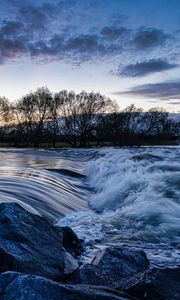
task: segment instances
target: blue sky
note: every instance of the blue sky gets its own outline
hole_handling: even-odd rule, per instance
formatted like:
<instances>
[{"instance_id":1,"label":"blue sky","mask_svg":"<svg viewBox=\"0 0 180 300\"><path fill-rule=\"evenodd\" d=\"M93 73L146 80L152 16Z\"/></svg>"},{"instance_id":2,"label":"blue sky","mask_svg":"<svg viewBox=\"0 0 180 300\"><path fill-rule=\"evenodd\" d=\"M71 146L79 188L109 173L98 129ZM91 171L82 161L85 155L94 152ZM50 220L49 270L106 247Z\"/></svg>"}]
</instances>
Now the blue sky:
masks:
<instances>
[{"instance_id":1,"label":"blue sky","mask_svg":"<svg viewBox=\"0 0 180 300\"><path fill-rule=\"evenodd\" d=\"M156 106L161 106L171 111L180 111L180 4L180 0L103 0L35 0L1 0L0 7L0 95L5 96L12 100L16 100L29 91L41 86L47 86L54 92L64 89L79 91L84 89L88 91L94 90L118 100L121 108L133 103L146 109Z\"/></svg>"}]
</instances>

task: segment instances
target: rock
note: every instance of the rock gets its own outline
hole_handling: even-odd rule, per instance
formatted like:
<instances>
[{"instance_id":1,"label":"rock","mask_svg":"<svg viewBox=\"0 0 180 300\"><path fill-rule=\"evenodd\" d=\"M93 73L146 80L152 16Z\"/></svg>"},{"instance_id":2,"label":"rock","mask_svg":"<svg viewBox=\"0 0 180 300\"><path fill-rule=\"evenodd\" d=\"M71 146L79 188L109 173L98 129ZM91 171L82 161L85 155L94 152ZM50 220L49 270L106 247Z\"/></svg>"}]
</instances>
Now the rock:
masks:
<instances>
[{"instance_id":1,"label":"rock","mask_svg":"<svg viewBox=\"0 0 180 300\"><path fill-rule=\"evenodd\" d=\"M80 285L75 286L71 285L64 284L60 284L42 277L20 274L22 273L11 272L7 272L0 275L0 299L3 300L129 300L134 298L128 296L123 293L109 289L97 287L96 286Z\"/></svg>"},{"instance_id":2,"label":"rock","mask_svg":"<svg viewBox=\"0 0 180 300\"><path fill-rule=\"evenodd\" d=\"M91 285L108 286L115 288L119 286L118 284L119 280L120 282L119 275L117 279L117 274L109 274L109 273L106 268L104 269L100 267L90 264L85 264L87 265L83 265L82 267L72 274L73 275L69 278L68 283L75 284L87 284Z\"/></svg>"},{"instance_id":3,"label":"rock","mask_svg":"<svg viewBox=\"0 0 180 300\"><path fill-rule=\"evenodd\" d=\"M65 239L64 236L64 231L60 228L56 227L47 220L37 215L32 214L28 212L19 205L15 203L1 203L0 206L0 272L10 271L14 271L43 276L56 281L64 280L68 275L78 268L78 262L71 254L74 246L74 255L80 252L77 238L71 231L69 237L71 246L71 250L69 254L70 246L66 251L64 247L66 247L68 236L68 230L66 230Z\"/></svg>"},{"instance_id":4,"label":"rock","mask_svg":"<svg viewBox=\"0 0 180 300\"><path fill-rule=\"evenodd\" d=\"M149 262L146 255L144 251L137 250L133 250L128 248L120 247L109 247L98 253L95 258L94 258L92 263L99 266L100 267L105 267L108 265L109 268L115 267L119 269L119 270L122 274L122 277L126 278L132 276L132 275L145 270L149 267Z\"/></svg>"},{"instance_id":5,"label":"rock","mask_svg":"<svg viewBox=\"0 0 180 300\"><path fill-rule=\"evenodd\" d=\"M151 269L144 272L136 275L123 285L121 287L124 291L133 296L135 296L141 300L147 299L146 300L180 300L180 268L171 269L165 268L167 269Z\"/></svg>"},{"instance_id":6,"label":"rock","mask_svg":"<svg viewBox=\"0 0 180 300\"><path fill-rule=\"evenodd\" d=\"M94 259L91 264L87 264L83 266L74 273L71 276L68 281L70 283L82 284L86 283L89 284L109 286L109 287L116 288L121 284L122 284L122 280L128 279L136 274L145 270L149 267L149 262L147 258L145 253L142 251L131 250L126 248L118 247L111 247L104 250L99 252L99 253Z\"/></svg>"},{"instance_id":7,"label":"rock","mask_svg":"<svg viewBox=\"0 0 180 300\"><path fill-rule=\"evenodd\" d=\"M63 232L63 245L66 250L74 257L76 258L82 253L83 249L82 245L80 241L76 235L71 228L67 227L61 227L61 229Z\"/></svg>"}]
</instances>

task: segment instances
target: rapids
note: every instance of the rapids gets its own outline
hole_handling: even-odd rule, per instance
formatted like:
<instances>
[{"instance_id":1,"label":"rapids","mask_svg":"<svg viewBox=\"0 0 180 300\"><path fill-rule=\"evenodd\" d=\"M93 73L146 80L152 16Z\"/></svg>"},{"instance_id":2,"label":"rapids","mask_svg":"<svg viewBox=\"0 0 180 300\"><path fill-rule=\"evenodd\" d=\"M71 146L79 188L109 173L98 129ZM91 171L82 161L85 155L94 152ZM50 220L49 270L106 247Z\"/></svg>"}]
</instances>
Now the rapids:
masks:
<instances>
[{"instance_id":1,"label":"rapids","mask_svg":"<svg viewBox=\"0 0 180 300\"><path fill-rule=\"evenodd\" d=\"M83 259L89 260L97 248L109 245L126 245L146 251L152 265L157 265L162 267L180 265L180 147L153 147L112 149L114 148L92 149L34 150L30 149L0 149L0 202L17 202L31 212L43 215L52 218L58 226L70 226L86 244L87 249Z\"/></svg>"}]
</instances>

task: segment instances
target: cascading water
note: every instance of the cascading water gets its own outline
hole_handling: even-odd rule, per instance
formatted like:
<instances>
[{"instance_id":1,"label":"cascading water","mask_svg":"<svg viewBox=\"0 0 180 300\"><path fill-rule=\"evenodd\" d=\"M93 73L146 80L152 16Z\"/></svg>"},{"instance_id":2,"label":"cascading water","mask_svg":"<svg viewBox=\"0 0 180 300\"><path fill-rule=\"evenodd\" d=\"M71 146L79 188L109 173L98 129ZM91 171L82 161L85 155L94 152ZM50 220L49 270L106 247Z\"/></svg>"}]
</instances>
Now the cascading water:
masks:
<instances>
[{"instance_id":1,"label":"cascading water","mask_svg":"<svg viewBox=\"0 0 180 300\"><path fill-rule=\"evenodd\" d=\"M77 233L82 238L96 245L123 244L145 250L154 265L175 265L180 263L180 251L179 247L180 239L180 163L179 159L180 147L172 148L143 148L109 149L99 150L99 154L98 158L90 160L86 167L88 185L95 191L90 197L89 204L93 212L84 212L72 214L60 221L60 224L65 224L71 226Z\"/></svg>"},{"instance_id":2,"label":"cascading water","mask_svg":"<svg viewBox=\"0 0 180 300\"><path fill-rule=\"evenodd\" d=\"M70 226L87 245L86 260L99 247L115 244L138 248L145 250L150 258L152 265L165 266L174 266L180 264L180 251L179 247L180 239L180 156L180 147L160 147L156 148L148 147L146 148L135 148L113 149L114 148L78 150L74 149L54 150L10 149L1 149L0 182L0 202L18 202L31 212L47 216L54 219L57 224Z\"/></svg>"}]
</instances>

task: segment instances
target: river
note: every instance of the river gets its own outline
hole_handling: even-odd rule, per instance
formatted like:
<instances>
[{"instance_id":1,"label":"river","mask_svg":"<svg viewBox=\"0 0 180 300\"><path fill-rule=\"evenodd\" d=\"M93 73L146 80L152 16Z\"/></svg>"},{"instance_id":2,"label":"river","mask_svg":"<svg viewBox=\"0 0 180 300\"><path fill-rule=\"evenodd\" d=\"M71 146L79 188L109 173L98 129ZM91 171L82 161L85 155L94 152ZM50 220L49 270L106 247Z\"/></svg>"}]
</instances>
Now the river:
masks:
<instances>
[{"instance_id":1,"label":"river","mask_svg":"<svg viewBox=\"0 0 180 300\"><path fill-rule=\"evenodd\" d=\"M89 261L100 247L105 247L109 245L120 245L145 250L152 266L165 267L174 267L180 264L180 146L173 147L112 148L84 149L41 150L25 149L0 149L0 202L17 202L29 211L38 214L51 218L57 226L70 226L84 242L86 249L82 259Z\"/></svg>"}]
</instances>

